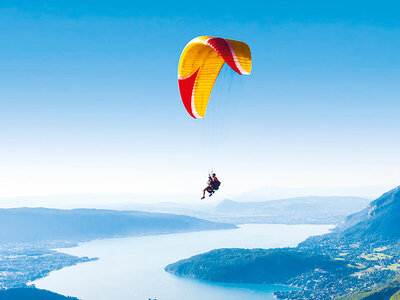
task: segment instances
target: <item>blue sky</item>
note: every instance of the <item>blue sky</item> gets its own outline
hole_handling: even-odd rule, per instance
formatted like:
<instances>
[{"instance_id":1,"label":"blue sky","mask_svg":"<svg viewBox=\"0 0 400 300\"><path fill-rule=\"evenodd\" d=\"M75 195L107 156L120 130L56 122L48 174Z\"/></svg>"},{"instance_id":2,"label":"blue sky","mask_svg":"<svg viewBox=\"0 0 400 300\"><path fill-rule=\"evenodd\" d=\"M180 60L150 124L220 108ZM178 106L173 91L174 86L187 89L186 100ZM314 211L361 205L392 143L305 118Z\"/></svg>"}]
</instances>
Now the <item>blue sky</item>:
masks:
<instances>
[{"instance_id":1,"label":"blue sky","mask_svg":"<svg viewBox=\"0 0 400 300\"><path fill-rule=\"evenodd\" d=\"M220 194L242 192L265 185L297 187L396 185L400 178L399 134L400 88L400 21L397 14L400 5L393 2L332 1L220 2L162 2L100 1L17 1L1 1L0 9L0 196L38 195L78 193L193 193L202 188L207 172L212 165L223 181L224 187ZM181 104L177 87L177 66L180 53L187 42L200 34L243 40L250 45L253 57L253 70L250 77L238 77L227 68L215 87L208 112L211 120L191 120ZM212 122L214 137L209 136L208 123Z\"/></svg>"}]
</instances>

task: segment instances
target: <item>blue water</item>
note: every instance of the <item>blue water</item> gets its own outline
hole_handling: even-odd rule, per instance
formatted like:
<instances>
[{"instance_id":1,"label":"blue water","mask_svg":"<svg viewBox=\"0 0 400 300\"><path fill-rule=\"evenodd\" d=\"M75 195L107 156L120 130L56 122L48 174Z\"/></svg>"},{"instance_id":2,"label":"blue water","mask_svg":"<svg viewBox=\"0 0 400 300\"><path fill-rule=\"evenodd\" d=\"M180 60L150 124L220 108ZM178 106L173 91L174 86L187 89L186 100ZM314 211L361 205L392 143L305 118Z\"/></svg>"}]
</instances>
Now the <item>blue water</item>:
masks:
<instances>
[{"instance_id":1,"label":"blue water","mask_svg":"<svg viewBox=\"0 0 400 300\"><path fill-rule=\"evenodd\" d=\"M326 225L288 225L266 224L249 224L233 230L198 232L99 240L83 243L74 248L59 249L59 251L79 256L99 257L98 261L84 263L52 272L48 277L40 279L34 282L37 287L63 294L77 297L81 299L143 299L172 300L183 299L198 300L229 299L233 300L258 299L273 299L273 291L279 289L286 289L282 286L245 284L215 284L177 277L166 272L162 269L172 262L217 248L231 247L250 248L266 248L295 246L309 236L326 233L334 226Z\"/></svg>"}]
</instances>

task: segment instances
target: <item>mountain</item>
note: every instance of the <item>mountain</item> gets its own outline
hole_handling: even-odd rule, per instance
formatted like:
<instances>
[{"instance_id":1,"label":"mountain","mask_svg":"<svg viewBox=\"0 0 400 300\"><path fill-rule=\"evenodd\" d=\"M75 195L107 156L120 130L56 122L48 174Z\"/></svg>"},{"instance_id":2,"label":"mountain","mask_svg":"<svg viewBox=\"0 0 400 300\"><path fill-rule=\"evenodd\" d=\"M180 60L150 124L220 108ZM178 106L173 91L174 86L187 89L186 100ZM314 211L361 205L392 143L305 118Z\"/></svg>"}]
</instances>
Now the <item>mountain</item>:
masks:
<instances>
[{"instance_id":1,"label":"mountain","mask_svg":"<svg viewBox=\"0 0 400 300\"><path fill-rule=\"evenodd\" d=\"M180 232L235 228L235 226L230 224L217 223L187 216L161 213L151 213L135 211L121 211L90 209L80 209L66 210L39 208L17 208L13 209L0 209L0 242L5 243L30 242L36 242L56 240L61 241L79 241L112 237Z\"/></svg>"},{"instance_id":2,"label":"mountain","mask_svg":"<svg viewBox=\"0 0 400 300\"><path fill-rule=\"evenodd\" d=\"M234 224L255 223L308 224L338 224L344 220L345 216L365 208L371 200L365 198L345 196L308 196L269 200L271 195L258 194L254 196L247 195L246 199L240 197L233 200L225 200L219 203L212 198L208 201L198 201L198 196L188 195L180 195L180 197L163 197L159 195L103 194L105 195L64 195L40 197L1 198L0 200L3 204L8 203L10 207L21 206L39 206L41 202L44 206L53 208L58 203L62 204L64 208L80 208L90 206L96 203L96 208L123 211L141 211L185 215L199 218L215 222L221 222ZM161 199L165 201L172 200L169 202L154 202ZM303 191L310 193L309 189ZM139 201L144 203L137 203L133 201ZM240 199L244 201L235 200Z\"/></svg>"},{"instance_id":3,"label":"mountain","mask_svg":"<svg viewBox=\"0 0 400 300\"><path fill-rule=\"evenodd\" d=\"M300 244L300 247L304 246L308 247L309 245L313 246L317 243L348 243L377 244L395 244L400 242L400 186L391 190L369 204L366 208L361 211L348 216L343 223L338 226L333 233L316 237L312 237Z\"/></svg>"},{"instance_id":4,"label":"mountain","mask_svg":"<svg viewBox=\"0 0 400 300\"><path fill-rule=\"evenodd\" d=\"M400 186L384 194L374 201L370 203L370 205L359 213L349 216L344 224L339 228L341 238L353 241L361 241L370 243L383 242L397 243L400 239Z\"/></svg>"},{"instance_id":5,"label":"mountain","mask_svg":"<svg viewBox=\"0 0 400 300\"><path fill-rule=\"evenodd\" d=\"M328 196L334 195L341 196L356 195L360 197L373 199L379 197L382 193L391 187L385 186L364 186L342 187L320 187L316 186L312 187L296 187L264 186L241 194L234 197L233 200L241 202L253 201L254 202L297 197L303 197L311 195Z\"/></svg>"}]
</instances>

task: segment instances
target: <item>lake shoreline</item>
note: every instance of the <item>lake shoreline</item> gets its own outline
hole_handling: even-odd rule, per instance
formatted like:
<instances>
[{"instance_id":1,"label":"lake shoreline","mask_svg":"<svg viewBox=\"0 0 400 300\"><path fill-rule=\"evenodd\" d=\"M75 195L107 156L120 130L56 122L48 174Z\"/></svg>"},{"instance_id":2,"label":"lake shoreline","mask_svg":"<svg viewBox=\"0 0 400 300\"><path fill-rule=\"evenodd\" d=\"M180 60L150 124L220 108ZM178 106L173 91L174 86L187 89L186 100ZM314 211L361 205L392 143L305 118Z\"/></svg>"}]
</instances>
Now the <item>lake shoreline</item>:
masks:
<instances>
[{"instance_id":1,"label":"lake shoreline","mask_svg":"<svg viewBox=\"0 0 400 300\"><path fill-rule=\"evenodd\" d=\"M231 246L249 248L275 248L283 245L293 247L311 235L326 233L335 226L329 225L315 225L247 224L231 230L217 230L154 235L146 235L131 237L111 238L80 243L78 247L55 249L72 255L95 257L100 259L90 264L80 264L52 272L46 277L33 282L37 287L46 289L59 293L85 299L106 299L112 297L117 297L121 299L138 298L151 298L174 299L177 293L183 293L196 300L201 294L209 299L226 298L235 299L239 297L246 299L273 299L273 293L277 288L272 285L220 285L201 283L189 279L185 280L169 274L163 270L166 265L180 259L201 253L205 250ZM92 282L104 282L105 278L111 278L105 282L106 287L99 295L89 288L94 287ZM197 291L198 295L192 295L190 291ZM120 278L116 282L113 278ZM108 274L103 274L106 269Z\"/></svg>"}]
</instances>

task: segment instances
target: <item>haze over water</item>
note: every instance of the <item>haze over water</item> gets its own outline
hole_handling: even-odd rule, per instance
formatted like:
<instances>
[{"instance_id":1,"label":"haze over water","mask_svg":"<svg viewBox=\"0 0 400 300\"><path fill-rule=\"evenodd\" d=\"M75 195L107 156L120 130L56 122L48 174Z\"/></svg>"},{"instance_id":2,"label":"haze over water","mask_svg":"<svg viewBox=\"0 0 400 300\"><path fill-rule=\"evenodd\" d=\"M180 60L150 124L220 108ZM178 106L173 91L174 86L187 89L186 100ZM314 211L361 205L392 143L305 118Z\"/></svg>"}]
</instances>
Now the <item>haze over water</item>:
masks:
<instances>
[{"instance_id":1,"label":"haze over water","mask_svg":"<svg viewBox=\"0 0 400 300\"><path fill-rule=\"evenodd\" d=\"M326 233L335 226L329 225L291 225L269 224L246 224L237 229L231 230L209 231L136 237L98 240L84 243L75 248L59 249L63 252L79 256L98 257L99 260L70 267L53 272L47 277L34 282L37 287L72 296L82 299L146 299L153 298L165 300L188 299L194 300L215 299L273 299L273 290L278 289L272 285L214 284L176 277L163 271L165 266L178 260L218 248L267 248L296 246L300 242L310 236Z\"/></svg>"}]
</instances>

